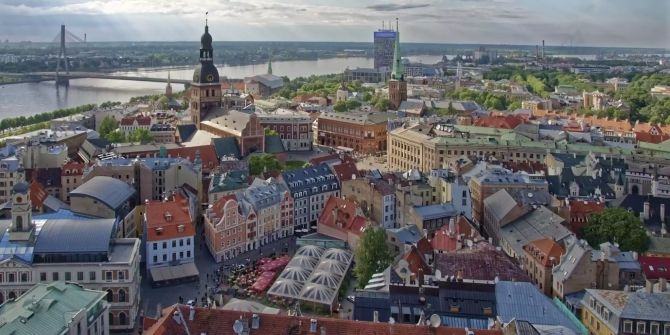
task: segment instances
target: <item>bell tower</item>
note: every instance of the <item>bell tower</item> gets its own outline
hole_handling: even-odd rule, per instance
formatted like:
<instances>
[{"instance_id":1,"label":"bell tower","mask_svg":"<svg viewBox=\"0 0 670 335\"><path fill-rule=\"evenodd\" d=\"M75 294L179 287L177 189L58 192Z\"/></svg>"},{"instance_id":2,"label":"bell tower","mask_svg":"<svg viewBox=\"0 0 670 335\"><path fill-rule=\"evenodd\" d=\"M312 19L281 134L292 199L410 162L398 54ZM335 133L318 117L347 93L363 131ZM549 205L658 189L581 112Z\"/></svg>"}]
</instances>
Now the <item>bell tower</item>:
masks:
<instances>
[{"instance_id":1,"label":"bell tower","mask_svg":"<svg viewBox=\"0 0 670 335\"><path fill-rule=\"evenodd\" d=\"M200 129L200 123L210 109L221 107L222 97L220 80L218 71L213 61L213 54L212 37L209 33L207 19L206 17L205 31L201 37L200 62L196 67L194 71L191 87L191 103L190 110L192 122Z\"/></svg>"},{"instance_id":2,"label":"bell tower","mask_svg":"<svg viewBox=\"0 0 670 335\"><path fill-rule=\"evenodd\" d=\"M12 219L9 232L11 241L29 241L32 237L34 229L32 218L32 210L31 206L29 185L25 182L18 182L13 189L11 215Z\"/></svg>"}]
</instances>

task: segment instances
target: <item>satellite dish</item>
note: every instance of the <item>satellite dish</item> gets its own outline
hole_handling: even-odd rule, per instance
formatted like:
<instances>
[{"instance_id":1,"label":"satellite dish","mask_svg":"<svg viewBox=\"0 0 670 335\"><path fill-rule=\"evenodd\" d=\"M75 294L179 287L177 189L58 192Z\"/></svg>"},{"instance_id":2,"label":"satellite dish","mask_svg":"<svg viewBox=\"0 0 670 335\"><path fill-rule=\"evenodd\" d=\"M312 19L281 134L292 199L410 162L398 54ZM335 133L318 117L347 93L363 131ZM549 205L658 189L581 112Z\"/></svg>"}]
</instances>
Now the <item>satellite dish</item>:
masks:
<instances>
[{"instance_id":1,"label":"satellite dish","mask_svg":"<svg viewBox=\"0 0 670 335\"><path fill-rule=\"evenodd\" d=\"M234 322L233 329L234 333L239 335L242 334L244 326L243 327L242 321L238 319Z\"/></svg>"},{"instance_id":2,"label":"satellite dish","mask_svg":"<svg viewBox=\"0 0 670 335\"><path fill-rule=\"evenodd\" d=\"M436 314L432 314L430 318L429 317L430 326L434 328L440 327L441 325L441 318L440 316Z\"/></svg>"}]
</instances>

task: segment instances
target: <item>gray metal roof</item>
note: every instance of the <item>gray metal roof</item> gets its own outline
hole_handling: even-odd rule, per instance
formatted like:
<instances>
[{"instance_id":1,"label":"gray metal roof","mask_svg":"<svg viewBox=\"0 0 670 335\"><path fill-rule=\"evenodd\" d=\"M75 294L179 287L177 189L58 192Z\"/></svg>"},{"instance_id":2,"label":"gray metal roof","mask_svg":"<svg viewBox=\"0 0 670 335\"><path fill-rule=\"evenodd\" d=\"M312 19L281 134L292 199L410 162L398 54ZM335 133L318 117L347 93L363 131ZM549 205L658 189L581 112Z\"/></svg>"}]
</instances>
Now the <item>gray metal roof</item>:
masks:
<instances>
[{"instance_id":1,"label":"gray metal roof","mask_svg":"<svg viewBox=\"0 0 670 335\"><path fill-rule=\"evenodd\" d=\"M336 176L328 165L324 163L318 165L282 173L282 179L288 188L294 195L294 199L300 198L322 193L335 191L340 189L340 184ZM303 196L295 195L300 192L305 192Z\"/></svg>"},{"instance_id":2,"label":"gray metal roof","mask_svg":"<svg viewBox=\"0 0 670 335\"><path fill-rule=\"evenodd\" d=\"M516 201L505 189L501 189L492 195L484 199L484 206L487 207L490 213L495 216L496 220L499 221L517 205Z\"/></svg>"},{"instance_id":3,"label":"gray metal roof","mask_svg":"<svg viewBox=\"0 0 670 335\"><path fill-rule=\"evenodd\" d=\"M501 236L512 248L517 255L523 255L523 246L535 240L543 238L551 238L559 243L565 239L574 235L561 223L565 220L542 205L527 214L501 228Z\"/></svg>"},{"instance_id":4,"label":"gray metal roof","mask_svg":"<svg viewBox=\"0 0 670 335\"><path fill-rule=\"evenodd\" d=\"M496 298L496 307L498 316L504 322L508 322L514 319L524 320L533 324L563 326L572 330L576 333L581 333L579 327L566 315L547 297L542 294L532 283L524 282L517 282L501 281L496 284L495 292Z\"/></svg>"},{"instance_id":5,"label":"gray metal roof","mask_svg":"<svg viewBox=\"0 0 670 335\"><path fill-rule=\"evenodd\" d=\"M437 218L452 217L458 215L458 212L452 203L447 203L441 204L430 205L418 207L414 207L414 212L424 220L439 219Z\"/></svg>"},{"instance_id":6,"label":"gray metal roof","mask_svg":"<svg viewBox=\"0 0 670 335\"><path fill-rule=\"evenodd\" d=\"M90 220L49 220L45 223L35 244L34 251L35 254L44 253L69 253L92 252L108 252L110 248L110 241L114 233L115 225L115 219L92 219Z\"/></svg>"},{"instance_id":7,"label":"gray metal roof","mask_svg":"<svg viewBox=\"0 0 670 335\"><path fill-rule=\"evenodd\" d=\"M571 276L573 272L584 256L588 253L589 257L592 249L585 240L581 240L568 246L565 254L561 258L559 265L554 267L552 271L554 278L561 282L562 282Z\"/></svg>"},{"instance_id":8,"label":"gray metal roof","mask_svg":"<svg viewBox=\"0 0 670 335\"><path fill-rule=\"evenodd\" d=\"M70 197L91 197L103 203L113 209L117 209L125 202L135 195L135 189L130 185L120 180L111 177L103 176L96 176L91 179L74 190L70 192Z\"/></svg>"}]
</instances>

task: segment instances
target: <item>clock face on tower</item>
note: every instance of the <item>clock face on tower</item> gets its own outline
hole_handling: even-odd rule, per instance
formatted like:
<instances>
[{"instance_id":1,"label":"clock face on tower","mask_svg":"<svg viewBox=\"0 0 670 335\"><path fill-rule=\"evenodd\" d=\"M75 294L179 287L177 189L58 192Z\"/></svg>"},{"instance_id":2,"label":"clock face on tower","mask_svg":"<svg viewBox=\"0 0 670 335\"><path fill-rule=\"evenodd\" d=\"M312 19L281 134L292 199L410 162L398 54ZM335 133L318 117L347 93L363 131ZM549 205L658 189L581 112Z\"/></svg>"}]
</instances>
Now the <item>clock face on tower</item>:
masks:
<instances>
[{"instance_id":1,"label":"clock face on tower","mask_svg":"<svg viewBox=\"0 0 670 335\"><path fill-rule=\"evenodd\" d=\"M214 76L212 74L208 74L206 78L208 82L212 82L214 80Z\"/></svg>"}]
</instances>

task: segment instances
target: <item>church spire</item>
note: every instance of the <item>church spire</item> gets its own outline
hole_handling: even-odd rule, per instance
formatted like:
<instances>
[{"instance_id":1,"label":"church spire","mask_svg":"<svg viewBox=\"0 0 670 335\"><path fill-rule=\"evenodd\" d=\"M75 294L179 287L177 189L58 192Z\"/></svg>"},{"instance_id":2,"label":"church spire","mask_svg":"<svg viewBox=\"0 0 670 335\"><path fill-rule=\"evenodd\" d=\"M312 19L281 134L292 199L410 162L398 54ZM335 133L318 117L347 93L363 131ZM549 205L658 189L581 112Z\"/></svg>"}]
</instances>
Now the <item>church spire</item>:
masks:
<instances>
[{"instance_id":1,"label":"church spire","mask_svg":"<svg viewBox=\"0 0 670 335\"><path fill-rule=\"evenodd\" d=\"M169 98L171 98L172 94L171 79L170 75L170 71L168 71L167 84L165 90L165 95Z\"/></svg>"},{"instance_id":2,"label":"church spire","mask_svg":"<svg viewBox=\"0 0 670 335\"><path fill-rule=\"evenodd\" d=\"M268 74L272 75L273 74L272 67L272 55L270 52L269 59L267 73Z\"/></svg>"},{"instance_id":3,"label":"church spire","mask_svg":"<svg viewBox=\"0 0 670 335\"><path fill-rule=\"evenodd\" d=\"M401 57L400 50L399 41L399 37L398 18L396 18L396 28L395 43L393 61L393 65L391 77L393 79L400 80L404 80L404 70Z\"/></svg>"}]
</instances>

